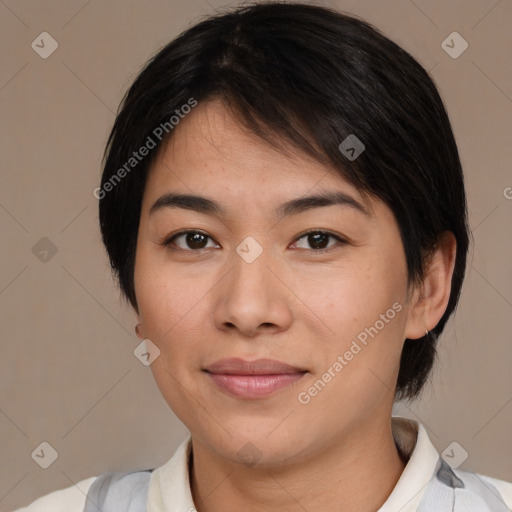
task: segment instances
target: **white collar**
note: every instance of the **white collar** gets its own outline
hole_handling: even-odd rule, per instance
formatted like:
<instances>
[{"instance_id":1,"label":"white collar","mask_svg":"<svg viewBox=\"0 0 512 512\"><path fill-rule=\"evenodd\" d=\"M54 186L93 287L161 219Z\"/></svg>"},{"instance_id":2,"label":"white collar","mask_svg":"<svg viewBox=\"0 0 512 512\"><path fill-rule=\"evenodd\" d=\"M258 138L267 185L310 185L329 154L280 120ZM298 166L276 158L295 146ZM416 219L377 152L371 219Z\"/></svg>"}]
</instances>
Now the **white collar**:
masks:
<instances>
[{"instance_id":1,"label":"white collar","mask_svg":"<svg viewBox=\"0 0 512 512\"><path fill-rule=\"evenodd\" d=\"M423 425L413 420L400 417L392 417L392 433L399 450L404 454L408 461L398 481L390 495L378 512L415 512L428 485L435 471L439 456L438 452L431 442Z\"/></svg>"},{"instance_id":2,"label":"white collar","mask_svg":"<svg viewBox=\"0 0 512 512\"><path fill-rule=\"evenodd\" d=\"M414 420L392 416L392 433L398 448L408 461L402 474L391 494L378 512L415 512L423 494L434 472L439 458L439 454L431 442L423 426ZM181 443L174 454L168 462L153 471L150 482L147 512L195 512L190 486L188 461L191 449L191 434Z\"/></svg>"}]
</instances>

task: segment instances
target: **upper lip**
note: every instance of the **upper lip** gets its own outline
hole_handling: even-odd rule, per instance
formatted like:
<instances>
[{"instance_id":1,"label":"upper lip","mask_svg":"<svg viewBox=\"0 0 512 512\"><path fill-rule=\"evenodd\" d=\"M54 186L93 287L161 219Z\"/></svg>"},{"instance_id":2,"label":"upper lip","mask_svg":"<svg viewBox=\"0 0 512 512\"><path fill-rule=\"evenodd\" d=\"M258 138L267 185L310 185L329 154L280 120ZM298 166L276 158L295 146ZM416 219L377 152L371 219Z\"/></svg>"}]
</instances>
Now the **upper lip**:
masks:
<instances>
[{"instance_id":1,"label":"upper lip","mask_svg":"<svg viewBox=\"0 0 512 512\"><path fill-rule=\"evenodd\" d=\"M210 373L221 374L244 375L270 375L285 374L302 373L307 370L300 368L275 360L269 359L259 359L250 361L239 358L230 358L228 359L221 359L206 367L205 370Z\"/></svg>"}]
</instances>

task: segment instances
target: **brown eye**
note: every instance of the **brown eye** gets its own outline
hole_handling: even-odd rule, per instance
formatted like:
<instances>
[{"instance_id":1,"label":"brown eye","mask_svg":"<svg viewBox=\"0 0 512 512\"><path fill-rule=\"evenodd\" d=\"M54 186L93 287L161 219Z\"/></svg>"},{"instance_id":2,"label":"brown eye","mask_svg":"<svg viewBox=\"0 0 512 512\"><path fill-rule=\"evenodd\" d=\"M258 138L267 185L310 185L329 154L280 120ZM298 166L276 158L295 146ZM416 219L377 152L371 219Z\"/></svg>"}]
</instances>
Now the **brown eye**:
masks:
<instances>
[{"instance_id":1,"label":"brown eye","mask_svg":"<svg viewBox=\"0 0 512 512\"><path fill-rule=\"evenodd\" d=\"M311 231L304 234L297 239L298 241L304 239L306 240L306 244L310 247L298 247L315 252L319 252L328 251L332 247L338 244L334 243L329 246L329 239L333 239L337 241L339 246L340 245L348 243L340 237L329 232L321 231ZM294 245L298 246L298 242Z\"/></svg>"},{"instance_id":2,"label":"brown eye","mask_svg":"<svg viewBox=\"0 0 512 512\"><path fill-rule=\"evenodd\" d=\"M325 249L327 246L329 241L330 235L323 233L314 233L316 234L311 234L307 235L308 242L311 246L312 248L317 249Z\"/></svg>"},{"instance_id":3,"label":"brown eye","mask_svg":"<svg viewBox=\"0 0 512 512\"><path fill-rule=\"evenodd\" d=\"M185 239L185 242L188 247L194 249L203 249L206 245L208 237L202 234L198 233L188 233L184 235Z\"/></svg>"},{"instance_id":4,"label":"brown eye","mask_svg":"<svg viewBox=\"0 0 512 512\"><path fill-rule=\"evenodd\" d=\"M212 239L207 235L203 233L196 231L183 231L174 235L168 239L162 244L165 246L170 246L175 245L179 248L176 250L191 251L198 251L207 248L207 242Z\"/></svg>"}]
</instances>

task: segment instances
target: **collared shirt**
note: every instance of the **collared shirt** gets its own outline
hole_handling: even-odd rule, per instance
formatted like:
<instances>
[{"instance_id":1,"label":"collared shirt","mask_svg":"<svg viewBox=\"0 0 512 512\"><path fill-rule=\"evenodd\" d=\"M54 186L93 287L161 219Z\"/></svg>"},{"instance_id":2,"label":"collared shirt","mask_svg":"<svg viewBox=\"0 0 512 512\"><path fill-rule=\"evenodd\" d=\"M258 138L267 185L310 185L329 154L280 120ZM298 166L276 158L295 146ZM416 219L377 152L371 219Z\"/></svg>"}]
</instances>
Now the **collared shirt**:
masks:
<instances>
[{"instance_id":1,"label":"collared shirt","mask_svg":"<svg viewBox=\"0 0 512 512\"><path fill-rule=\"evenodd\" d=\"M452 468L439 454L431 442L423 426L414 420L392 416L392 431L396 446L400 453L407 461L406 466L393 490L378 512L510 512L512 508L512 483L479 474ZM189 482L189 467L192 447L190 433L168 462L152 471L147 492L146 512L194 512L195 508ZM97 477L93 477L80 482L75 486L52 493L37 500L30 505L14 512L84 512L87 494ZM118 494L123 485L131 485L126 478L117 489Z\"/></svg>"}]
</instances>

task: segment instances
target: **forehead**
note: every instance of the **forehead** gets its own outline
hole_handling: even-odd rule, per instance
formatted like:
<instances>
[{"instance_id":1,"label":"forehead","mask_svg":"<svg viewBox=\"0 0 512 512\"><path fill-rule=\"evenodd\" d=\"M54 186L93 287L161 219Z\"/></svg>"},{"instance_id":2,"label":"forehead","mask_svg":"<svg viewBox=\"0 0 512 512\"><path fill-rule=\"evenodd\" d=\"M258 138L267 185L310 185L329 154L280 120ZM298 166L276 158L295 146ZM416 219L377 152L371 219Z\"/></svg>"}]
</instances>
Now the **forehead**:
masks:
<instances>
[{"instance_id":1,"label":"forehead","mask_svg":"<svg viewBox=\"0 0 512 512\"><path fill-rule=\"evenodd\" d=\"M182 194L192 193L227 199L245 193L261 204L280 201L286 197L295 197L321 191L336 190L349 194L372 210L371 201L333 168L319 162L301 150L285 143L284 150L274 147L251 132L236 119L220 100L201 103L176 126L168 143L162 148L149 173L146 185L145 198L154 199L162 193L177 189Z\"/></svg>"}]
</instances>

